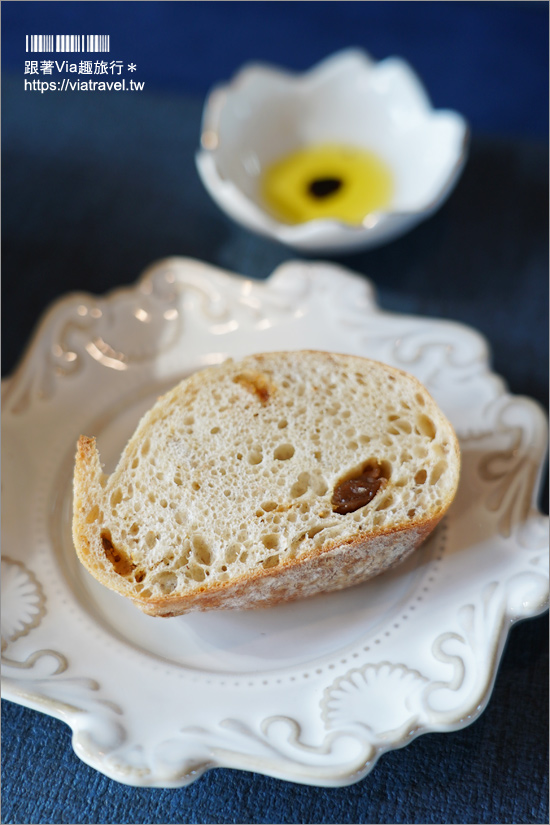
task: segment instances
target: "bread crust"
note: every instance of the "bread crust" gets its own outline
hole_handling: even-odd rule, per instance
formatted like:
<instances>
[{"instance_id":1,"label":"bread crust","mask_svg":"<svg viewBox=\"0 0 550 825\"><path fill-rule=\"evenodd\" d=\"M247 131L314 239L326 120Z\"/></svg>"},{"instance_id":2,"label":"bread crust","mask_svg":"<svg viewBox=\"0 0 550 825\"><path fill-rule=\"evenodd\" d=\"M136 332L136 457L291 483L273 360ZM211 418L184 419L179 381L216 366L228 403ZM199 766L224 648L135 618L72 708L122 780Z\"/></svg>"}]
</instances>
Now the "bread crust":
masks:
<instances>
[{"instance_id":1,"label":"bread crust","mask_svg":"<svg viewBox=\"0 0 550 825\"><path fill-rule=\"evenodd\" d=\"M312 596L322 592L330 592L344 589L372 578L402 563L425 539L432 531L440 520L433 518L411 528L388 530L375 536L358 536L352 541L337 543L316 553L312 552L298 560L290 560L274 570L262 570L251 576L244 576L236 581L215 585L187 596L165 597L161 599L133 600L141 610L151 616L172 617L189 612L226 609L251 609L271 606Z\"/></svg>"},{"instance_id":2,"label":"bread crust","mask_svg":"<svg viewBox=\"0 0 550 825\"><path fill-rule=\"evenodd\" d=\"M95 438L81 435L77 447L74 481L73 539L79 559L94 577L105 586L128 598L145 613L152 616L169 617L188 612L221 609L245 609L274 605L324 592L339 590L369 579L401 563L422 543L445 514L456 492L456 485L429 517L413 517L407 524L388 525L366 532L358 528L354 535L326 541L321 548L311 545L296 557L284 557L276 567L266 569L260 566L224 581L214 582L195 587L192 592L167 594L159 596L148 593L142 596L129 574L136 566L131 556L112 544L105 511L108 506L103 495L109 477L103 474ZM250 370L238 376L240 386L264 406L278 388ZM460 464L459 445L451 426L447 421L450 447L449 459L455 467L457 483ZM207 379L199 373L192 376L193 382L201 383ZM330 353L315 353L325 359L338 359ZM254 356L259 367L268 356ZM399 370L385 367L390 372L412 378ZM428 397L420 382L413 379ZM362 362L367 360L344 357Z\"/></svg>"}]
</instances>

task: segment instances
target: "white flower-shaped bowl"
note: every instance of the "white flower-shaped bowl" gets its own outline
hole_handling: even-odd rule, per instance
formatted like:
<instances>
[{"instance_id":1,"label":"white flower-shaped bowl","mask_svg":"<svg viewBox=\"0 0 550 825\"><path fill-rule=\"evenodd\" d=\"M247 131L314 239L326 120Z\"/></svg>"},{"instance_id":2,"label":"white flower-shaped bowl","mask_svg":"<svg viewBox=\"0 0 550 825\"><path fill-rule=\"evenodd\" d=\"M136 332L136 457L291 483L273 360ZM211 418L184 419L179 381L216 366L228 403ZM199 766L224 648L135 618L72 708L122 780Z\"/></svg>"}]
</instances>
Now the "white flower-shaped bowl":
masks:
<instances>
[{"instance_id":1,"label":"white flower-shaped bowl","mask_svg":"<svg viewBox=\"0 0 550 825\"><path fill-rule=\"evenodd\" d=\"M451 193L466 160L469 128L461 114L448 110L435 110L415 72L399 57L376 62L359 49L348 49L334 55L300 76L257 63L244 67L229 84L213 88L207 99L203 114L201 145L196 157L197 168L207 190L221 209L247 228L305 252L349 252L391 241L431 215ZM262 173L275 161L299 149L325 143L353 146L375 154L390 167L394 180L394 193L389 210L367 214L359 226L332 219L318 219L288 225L275 218L263 201L261 187Z\"/></svg>"}]
</instances>

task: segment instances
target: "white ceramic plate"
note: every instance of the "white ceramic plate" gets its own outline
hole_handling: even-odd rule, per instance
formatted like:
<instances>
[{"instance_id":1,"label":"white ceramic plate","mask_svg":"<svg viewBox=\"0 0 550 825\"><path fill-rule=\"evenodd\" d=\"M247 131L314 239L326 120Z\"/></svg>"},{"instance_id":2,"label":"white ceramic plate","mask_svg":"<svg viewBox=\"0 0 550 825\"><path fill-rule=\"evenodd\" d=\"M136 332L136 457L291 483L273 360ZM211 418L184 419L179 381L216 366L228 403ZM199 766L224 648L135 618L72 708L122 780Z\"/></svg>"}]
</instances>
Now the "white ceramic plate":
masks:
<instances>
[{"instance_id":1,"label":"white ceramic plate","mask_svg":"<svg viewBox=\"0 0 550 825\"><path fill-rule=\"evenodd\" d=\"M133 785L175 787L191 782L209 767L229 766L314 785L342 786L366 776L382 752L402 746L423 732L455 730L473 721L486 705L510 624L544 611L548 596L548 522L536 510L536 496L547 431L545 416L533 401L508 395L503 382L489 371L486 343L476 332L454 323L384 313L377 307L370 282L327 264L290 262L264 282L255 282L186 259L169 259L153 266L135 286L99 298L80 293L57 302L45 317L21 366L3 390L2 660L4 697L64 720L73 728L73 747L80 758L109 777ZM455 425L463 452L463 472L458 495L447 516L428 542L399 569L348 590L265 610L198 614L170 619L152 619L94 581L75 560L70 532L72 463L78 434L94 434L110 472L139 417L165 389L201 366L252 352L294 348L315 348L366 355L411 371L425 384Z\"/></svg>"}]
</instances>

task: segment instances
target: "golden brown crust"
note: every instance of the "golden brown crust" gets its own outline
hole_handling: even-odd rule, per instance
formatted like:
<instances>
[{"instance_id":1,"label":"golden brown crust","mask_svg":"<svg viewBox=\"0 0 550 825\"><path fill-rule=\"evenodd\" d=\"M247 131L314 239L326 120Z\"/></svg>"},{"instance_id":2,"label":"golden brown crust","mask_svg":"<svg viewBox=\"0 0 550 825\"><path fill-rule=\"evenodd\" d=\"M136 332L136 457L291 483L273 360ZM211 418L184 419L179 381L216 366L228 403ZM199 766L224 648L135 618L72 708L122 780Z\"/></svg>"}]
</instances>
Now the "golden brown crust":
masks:
<instances>
[{"instance_id":1,"label":"golden brown crust","mask_svg":"<svg viewBox=\"0 0 550 825\"><path fill-rule=\"evenodd\" d=\"M274 570L262 570L230 582L215 584L186 596L177 596L143 600L134 599L134 603L150 616L171 617L188 612L218 609L249 609L274 606L281 603L308 597L321 592L329 592L346 588L367 580L400 564L422 543L438 524L444 513L414 526L382 531L373 536L359 535L352 540L340 543L336 542L321 551L312 551L298 559L289 560Z\"/></svg>"}]
</instances>

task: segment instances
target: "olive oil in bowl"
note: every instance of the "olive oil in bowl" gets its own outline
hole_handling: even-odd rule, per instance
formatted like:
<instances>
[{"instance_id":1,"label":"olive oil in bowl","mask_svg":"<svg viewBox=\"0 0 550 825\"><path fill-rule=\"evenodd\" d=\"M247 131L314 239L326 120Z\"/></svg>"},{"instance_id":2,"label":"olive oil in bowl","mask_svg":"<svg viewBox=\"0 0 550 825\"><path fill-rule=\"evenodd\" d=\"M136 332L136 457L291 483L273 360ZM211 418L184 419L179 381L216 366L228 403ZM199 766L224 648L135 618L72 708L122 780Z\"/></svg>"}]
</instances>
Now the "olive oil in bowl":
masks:
<instances>
[{"instance_id":1,"label":"olive oil in bowl","mask_svg":"<svg viewBox=\"0 0 550 825\"><path fill-rule=\"evenodd\" d=\"M318 219L334 219L353 225L361 225L368 214L389 209L393 198L394 184L392 172L386 163L377 155L361 148L334 144L321 144L300 149L278 160L266 169L261 182L261 193L266 205L274 216L284 223L295 224Z\"/></svg>"}]
</instances>

